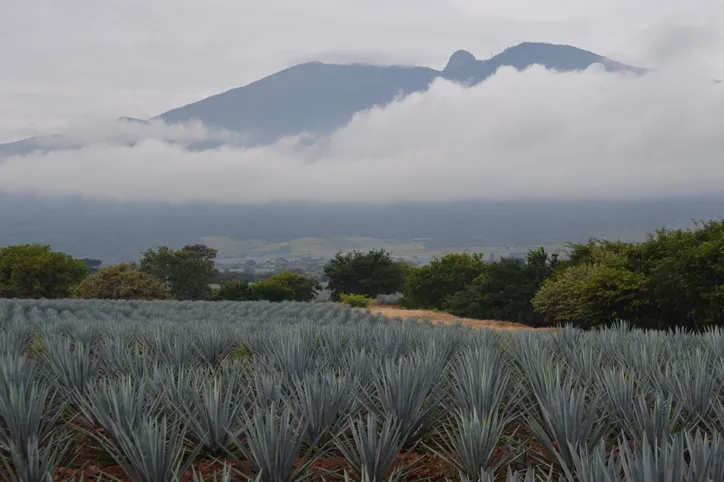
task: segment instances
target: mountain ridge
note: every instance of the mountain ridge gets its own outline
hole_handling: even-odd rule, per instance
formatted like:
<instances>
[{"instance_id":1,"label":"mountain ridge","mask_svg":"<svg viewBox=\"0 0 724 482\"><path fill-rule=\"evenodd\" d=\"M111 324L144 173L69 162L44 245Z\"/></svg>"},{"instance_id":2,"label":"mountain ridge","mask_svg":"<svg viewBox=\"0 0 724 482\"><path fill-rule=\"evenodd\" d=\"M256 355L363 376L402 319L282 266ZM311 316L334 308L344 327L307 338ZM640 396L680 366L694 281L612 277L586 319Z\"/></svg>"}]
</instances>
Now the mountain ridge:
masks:
<instances>
[{"instance_id":1,"label":"mountain ridge","mask_svg":"<svg viewBox=\"0 0 724 482\"><path fill-rule=\"evenodd\" d=\"M363 63L338 64L313 61L292 66L252 82L164 112L147 120L123 117L117 120L144 124L157 119L172 124L200 121L208 128L244 133L250 144L270 144L283 137L305 133L327 134L345 125L358 112L389 103L401 96L426 90L434 79L440 78L468 85L480 83L495 73L500 67L510 66L520 70L536 65L561 71L583 70L598 62L609 71L627 71L643 73L645 69L624 64L573 46L531 42L524 42L508 48L487 60L479 60L468 50L458 50L451 55L447 64L442 70L422 66L402 65L378 65ZM53 146L54 135L41 138L31 138L0 145L0 158L22 154L35 150L47 151L61 146Z\"/></svg>"}]
</instances>

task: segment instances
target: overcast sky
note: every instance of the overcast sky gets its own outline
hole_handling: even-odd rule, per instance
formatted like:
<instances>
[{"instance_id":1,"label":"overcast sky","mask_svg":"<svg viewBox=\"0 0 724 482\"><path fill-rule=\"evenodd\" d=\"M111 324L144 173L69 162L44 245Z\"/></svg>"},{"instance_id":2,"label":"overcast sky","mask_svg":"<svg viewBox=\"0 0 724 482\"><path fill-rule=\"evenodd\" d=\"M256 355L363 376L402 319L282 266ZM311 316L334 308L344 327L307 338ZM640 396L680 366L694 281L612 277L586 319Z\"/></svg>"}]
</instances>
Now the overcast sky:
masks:
<instances>
[{"instance_id":1,"label":"overcast sky","mask_svg":"<svg viewBox=\"0 0 724 482\"><path fill-rule=\"evenodd\" d=\"M724 3L720 0L510 0L495 2L464 0L371 0L355 2L336 0L205 1L177 0L24 0L4 5L0 17L0 139L9 140L71 128L62 142L81 143L84 149L34 153L0 162L0 191L22 194L80 195L95 199L251 203L278 201L364 202L443 201L470 199L622 199L724 193L724 85L711 82L713 78L724 79ZM248 82L307 59L415 64L442 68L452 52L463 47L482 59L523 41L542 41L575 45L624 62L657 70L642 76L606 72L597 65L583 72L559 73L536 67L520 72L508 67L472 89L437 80L428 91L358 114L348 125L309 144L286 138L277 144L248 149L239 144L237 135L209 131L199 125L173 126L111 122L116 116L146 117ZM196 141L210 138L224 140L226 147L193 153L167 140Z\"/></svg>"},{"instance_id":2,"label":"overcast sky","mask_svg":"<svg viewBox=\"0 0 724 482\"><path fill-rule=\"evenodd\" d=\"M243 85L283 68L310 59L342 62L357 61L427 65L441 69L450 53L463 47L483 59L523 40L571 44L622 61L648 67L676 66L695 71L704 76L724 78L724 2L717 0L507 0L485 2L477 0L273 0L265 1L209 0L202 2L194 0L10 0L3 2L0 29L0 141L16 140L33 134L48 133L70 125L123 116L145 118L223 90Z\"/></svg>"}]
</instances>

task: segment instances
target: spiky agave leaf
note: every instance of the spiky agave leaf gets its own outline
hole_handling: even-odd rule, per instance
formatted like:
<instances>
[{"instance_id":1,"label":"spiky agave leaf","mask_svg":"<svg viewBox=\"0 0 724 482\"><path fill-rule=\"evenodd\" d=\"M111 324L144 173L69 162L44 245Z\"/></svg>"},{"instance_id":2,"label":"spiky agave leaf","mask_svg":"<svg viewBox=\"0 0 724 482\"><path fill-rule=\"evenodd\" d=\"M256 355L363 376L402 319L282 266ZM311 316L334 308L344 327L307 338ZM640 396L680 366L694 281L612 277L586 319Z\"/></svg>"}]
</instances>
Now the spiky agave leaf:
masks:
<instances>
[{"instance_id":1,"label":"spiky agave leaf","mask_svg":"<svg viewBox=\"0 0 724 482\"><path fill-rule=\"evenodd\" d=\"M43 342L43 361L49 369L54 380L66 391L76 391L83 393L87 387L96 377L100 365L99 361L91 352L90 346L80 342L73 342L68 337L57 337L45 338Z\"/></svg>"},{"instance_id":2,"label":"spiky agave leaf","mask_svg":"<svg viewBox=\"0 0 724 482\"><path fill-rule=\"evenodd\" d=\"M616 457L608 454L604 441L602 441L591 450L584 447L576 447L569 443L569 450L572 455L572 466L570 467L562 463L564 481L569 482L620 482L621 466L620 460Z\"/></svg>"},{"instance_id":3,"label":"spiky agave leaf","mask_svg":"<svg viewBox=\"0 0 724 482\"><path fill-rule=\"evenodd\" d=\"M502 403L506 401L506 407L510 407L510 377L503 354L500 350L492 349L475 348L464 350L450 369L452 400L454 406L465 412L474 412L485 418L498 410Z\"/></svg>"},{"instance_id":4,"label":"spiky agave leaf","mask_svg":"<svg viewBox=\"0 0 724 482\"><path fill-rule=\"evenodd\" d=\"M10 452L11 445L21 452L29 447L33 447L32 441L36 439L41 446L53 435L59 416L56 404L57 392L50 387L37 381L21 381L14 383L8 384L0 395L0 445L0 449ZM29 457L28 452L23 455Z\"/></svg>"},{"instance_id":5,"label":"spiky agave leaf","mask_svg":"<svg viewBox=\"0 0 724 482\"><path fill-rule=\"evenodd\" d=\"M678 429L682 411L680 403L675 401L671 398L666 399L658 393L653 395L653 403L645 393L639 393L636 397L636 402L629 413L628 426L625 430L632 440L639 441L645 438L652 443L665 444L674 436Z\"/></svg>"},{"instance_id":6,"label":"spiky agave leaf","mask_svg":"<svg viewBox=\"0 0 724 482\"><path fill-rule=\"evenodd\" d=\"M96 348L96 352L100 361L102 370L106 375L113 376L120 376L130 374L136 377L142 377L145 358L140 346L136 340L122 335L107 336L100 342Z\"/></svg>"},{"instance_id":7,"label":"spiky agave leaf","mask_svg":"<svg viewBox=\"0 0 724 482\"><path fill-rule=\"evenodd\" d=\"M155 417L161 414L163 397L153 390L147 380L133 378L130 374L116 379L101 379L90 386L85 394L76 396L75 399L81 411L81 414L90 425L103 428L111 433L115 430L122 430L129 433L138 430L144 420Z\"/></svg>"},{"instance_id":8,"label":"spiky agave leaf","mask_svg":"<svg viewBox=\"0 0 724 482\"><path fill-rule=\"evenodd\" d=\"M306 471L321 455L321 451L313 455L309 453L301 454L306 424L302 421L295 420L290 409L286 407L280 410L275 401L268 407L258 406L254 408L251 416L244 413L244 426L240 433L232 437L245 457L252 465L260 481L265 482L289 482L308 479ZM230 456L239 464L240 460L230 451ZM295 466L297 459L301 455L303 461Z\"/></svg>"},{"instance_id":9,"label":"spiky agave leaf","mask_svg":"<svg viewBox=\"0 0 724 482\"><path fill-rule=\"evenodd\" d=\"M402 449L404 442L403 431L400 422L392 418L387 419L381 423L376 415L371 412L364 416L361 415L355 419L349 419L347 426L338 434L334 441L335 445L350 465L356 480L374 482L382 482L388 480L400 480L405 474L406 468L399 466L395 467L395 460Z\"/></svg>"},{"instance_id":10,"label":"spiky agave leaf","mask_svg":"<svg viewBox=\"0 0 724 482\"><path fill-rule=\"evenodd\" d=\"M606 392L605 403L605 409L617 431L621 431L627 428L631 418L631 413L634 409L635 399L635 382L633 374L623 367L615 368L606 367L600 370L596 376L596 387L597 391Z\"/></svg>"},{"instance_id":11,"label":"spiky agave leaf","mask_svg":"<svg viewBox=\"0 0 724 482\"><path fill-rule=\"evenodd\" d=\"M7 393L10 387L23 382L29 382L37 379L37 365L26 357L22 355L5 354L0 356L0 394Z\"/></svg>"},{"instance_id":12,"label":"spiky agave leaf","mask_svg":"<svg viewBox=\"0 0 724 482\"><path fill-rule=\"evenodd\" d=\"M542 394L536 394L537 406L530 409L526 417L530 430L546 451L557 459L562 465L573 467L573 453L569 447L581 447L586 450L592 450L609 432L609 422L603 407L603 398L601 394L593 392L586 387L578 387L570 378L562 381L552 379L547 382Z\"/></svg>"},{"instance_id":13,"label":"spiky agave leaf","mask_svg":"<svg viewBox=\"0 0 724 482\"><path fill-rule=\"evenodd\" d=\"M0 356L6 356L8 355L16 357L21 356L33 341L35 333L35 329L31 327L19 325L21 326L13 326L7 330L0 331Z\"/></svg>"},{"instance_id":14,"label":"spiky agave leaf","mask_svg":"<svg viewBox=\"0 0 724 482\"><path fill-rule=\"evenodd\" d=\"M202 452L211 455L221 455L225 453L231 442L230 434L237 432L249 393L244 379L240 373L225 373L221 372L210 379L202 374L203 379L197 379L193 382L194 386L180 408L184 418L189 419L189 426L188 437L193 443L202 445Z\"/></svg>"},{"instance_id":15,"label":"spiky agave leaf","mask_svg":"<svg viewBox=\"0 0 724 482\"><path fill-rule=\"evenodd\" d=\"M234 350L234 340L229 335L227 331L220 328L214 324L209 323L199 331L193 341L193 345L198 357L204 362L211 366L216 366Z\"/></svg>"},{"instance_id":16,"label":"spiky agave leaf","mask_svg":"<svg viewBox=\"0 0 724 482\"><path fill-rule=\"evenodd\" d=\"M0 472L6 482L52 482L59 466L66 460L70 452L72 440L65 434L55 438L51 437L42 442L36 437L30 438L24 446L20 446L11 441L6 453L0 455L0 459L4 467Z\"/></svg>"},{"instance_id":17,"label":"spiky agave leaf","mask_svg":"<svg viewBox=\"0 0 724 482\"><path fill-rule=\"evenodd\" d=\"M459 410L443 427L439 434L438 449L436 453L458 470L461 478L472 480L478 475L486 471L494 471L510 461L503 458L494 459L497 449L506 447L500 447L499 443L503 438L503 433L508 419L500 415L497 411L493 411L481 418L475 410L471 413Z\"/></svg>"},{"instance_id":18,"label":"spiky agave leaf","mask_svg":"<svg viewBox=\"0 0 724 482\"><path fill-rule=\"evenodd\" d=\"M401 358L396 362L387 359L383 360L380 368L372 376L375 398L367 397L364 402L369 410L381 413L385 418L397 420L401 426L404 447L409 448L417 444L420 440L432 427L433 419L432 415L439 406L444 394L443 388L445 379L440 361L426 359L413 355Z\"/></svg>"},{"instance_id":19,"label":"spiky agave leaf","mask_svg":"<svg viewBox=\"0 0 724 482\"><path fill-rule=\"evenodd\" d=\"M661 381L669 390L673 398L680 401L681 408L691 422L695 423L702 419L709 419L714 401L717 399L720 389L720 384L712 374L711 359L702 350L698 349L690 353L682 360L667 364Z\"/></svg>"},{"instance_id":20,"label":"spiky agave leaf","mask_svg":"<svg viewBox=\"0 0 724 482\"><path fill-rule=\"evenodd\" d=\"M243 480L236 476L240 474L231 467L231 466L224 462L220 475L217 470L209 481L214 482L238 482ZM192 468L193 472L192 478L194 482L206 482L206 480L202 474L196 472L195 468ZM261 482L262 480L258 475L252 482Z\"/></svg>"},{"instance_id":21,"label":"spiky agave leaf","mask_svg":"<svg viewBox=\"0 0 724 482\"><path fill-rule=\"evenodd\" d=\"M645 434L642 443L632 448L625 442L619 444L619 449L621 456L622 471L626 482L650 481L655 482L679 482L684 481L709 482L705 479L695 479L684 457L684 443L682 437L675 437L666 443L661 443L657 440L649 440Z\"/></svg>"},{"instance_id":22,"label":"spiky agave leaf","mask_svg":"<svg viewBox=\"0 0 724 482\"><path fill-rule=\"evenodd\" d=\"M144 418L136 431L130 433L125 430L115 430L110 438L93 431L85 431L91 436L102 446L122 469L131 482L177 482L178 478L187 471L198 452L198 448L186 454L185 439L186 427L180 423L169 423L165 416L160 419L152 418Z\"/></svg>"},{"instance_id":23,"label":"spiky agave leaf","mask_svg":"<svg viewBox=\"0 0 724 482\"><path fill-rule=\"evenodd\" d=\"M685 433L685 443L686 449L689 459L690 470L696 480L707 481L705 482L724 480L724 441L719 433L714 432L711 436L697 430L695 434Z\"/></svg>"},{"instance_id":24,"label":"spiky agave leaf","mask_svg":"<svg viewBox=\"0 0 724 482\"><path fill-rule=\"evenodd\" d=\"M306 373L303 379L295 379L289 393L285 398L298 419L305 421L307 425L304 442L310 444L316 441L318 445L323 446L331 440L332 433L337 431L345 416L354 414L357 401L358 381L350 376L337 375L329 371L318 373Z\"/></svg>"},{"instance_id":25,"label":"spiky agave leaf","mask_svg":"<svg viewBox=\"0 0 724 482\"><path fill-rule=\"evenodd\" d=\"M545 479L541 477L536 478L536 473L534 469L529 469L524 472L513 472L510 466L507 470L506 475L505 482L553 482L552 475L550 475ZM461 476L460 482L494 482L499 479L494 470L483 470L476 477L470 478L466 476ZM450 482L449 479L445 479Z\"/></svg>"}]
</instances>

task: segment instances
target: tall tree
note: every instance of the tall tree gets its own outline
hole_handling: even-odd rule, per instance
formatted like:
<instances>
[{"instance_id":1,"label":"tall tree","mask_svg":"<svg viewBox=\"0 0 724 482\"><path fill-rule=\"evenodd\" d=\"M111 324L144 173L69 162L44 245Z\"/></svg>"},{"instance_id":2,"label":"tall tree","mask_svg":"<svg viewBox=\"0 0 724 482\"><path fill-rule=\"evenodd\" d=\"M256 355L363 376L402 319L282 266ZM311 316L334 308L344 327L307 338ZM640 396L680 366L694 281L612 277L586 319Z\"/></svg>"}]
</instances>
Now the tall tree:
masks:
<instances>
[{"instance_id":1,"label":"tall tree","mask_svg":"<svg viewBox=\"0 0 724 482\"><path fill-rule=\"evenodd\" d=\"M0 249L0 298L63 298L68 297L71 287L87 276L86 266L81 262L64 253L53 252L49 246L33 244L34 245L21 245L5 247Z\"/></svg>"},{"instance_id":2,"label":"tall tree","mask_svg":"<svg viewBox=\"0 0 724 482\"><path fill-rule=\"evenodd\" d=\"M209 284L217 272L214 262L217 251L204 245L188 245L176 251L164 246L156 250L150 249L143 253L140 263L140 269L162 281L175 299L186 300L206 299L211 294Z\"/></svg>"},{"instance_id":3,"label":"tall tree","mask_svg":"<svg viewBox=\"0 0 724 482\"><path fill-rule=\"evenodd\" d=\"M380 249L370 251L365 253L356 251L345 254L339 253L325 265L324 272L329 281L328 287L332 294L332 299L339 300L340 294L360 294L374 298L381 294L389 294L401 291L403 283L408 267L405 263L394 261L386 250Z\"/></svg>"}]
</instances>

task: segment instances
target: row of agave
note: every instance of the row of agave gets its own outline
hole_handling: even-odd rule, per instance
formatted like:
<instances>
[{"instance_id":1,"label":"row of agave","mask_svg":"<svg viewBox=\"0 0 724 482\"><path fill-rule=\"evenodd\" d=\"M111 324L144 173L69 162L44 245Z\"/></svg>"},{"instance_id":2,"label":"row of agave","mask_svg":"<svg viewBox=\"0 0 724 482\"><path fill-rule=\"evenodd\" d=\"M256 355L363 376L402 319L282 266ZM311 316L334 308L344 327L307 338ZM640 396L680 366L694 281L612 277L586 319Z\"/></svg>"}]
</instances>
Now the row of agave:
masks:
<instances>
[{"instance_id":1,"label":"row of agave","mask_svg":"<svg viewBox=\"0 0 724 482\"><path fill-rule=\"evenodd\" d=\"M361 481L420 480L425 458L445 461L449 480L492 482L496 480L594 482L724 481L724 354L724 331L716 329L700 334L630 330L624 325L589 333L568 327L552 332L501 332L386 320L369 314L332 305L285 303L124 302L64 301L0 301L0 473L4 481L50 481L82 450L86 457L109 458L130 481L177 481L200 460L223 460L229 464L213 479L280 482L312 479ZM321 460L336 462L340 470L324 469Z\"/></svg>"}]
</instances>

